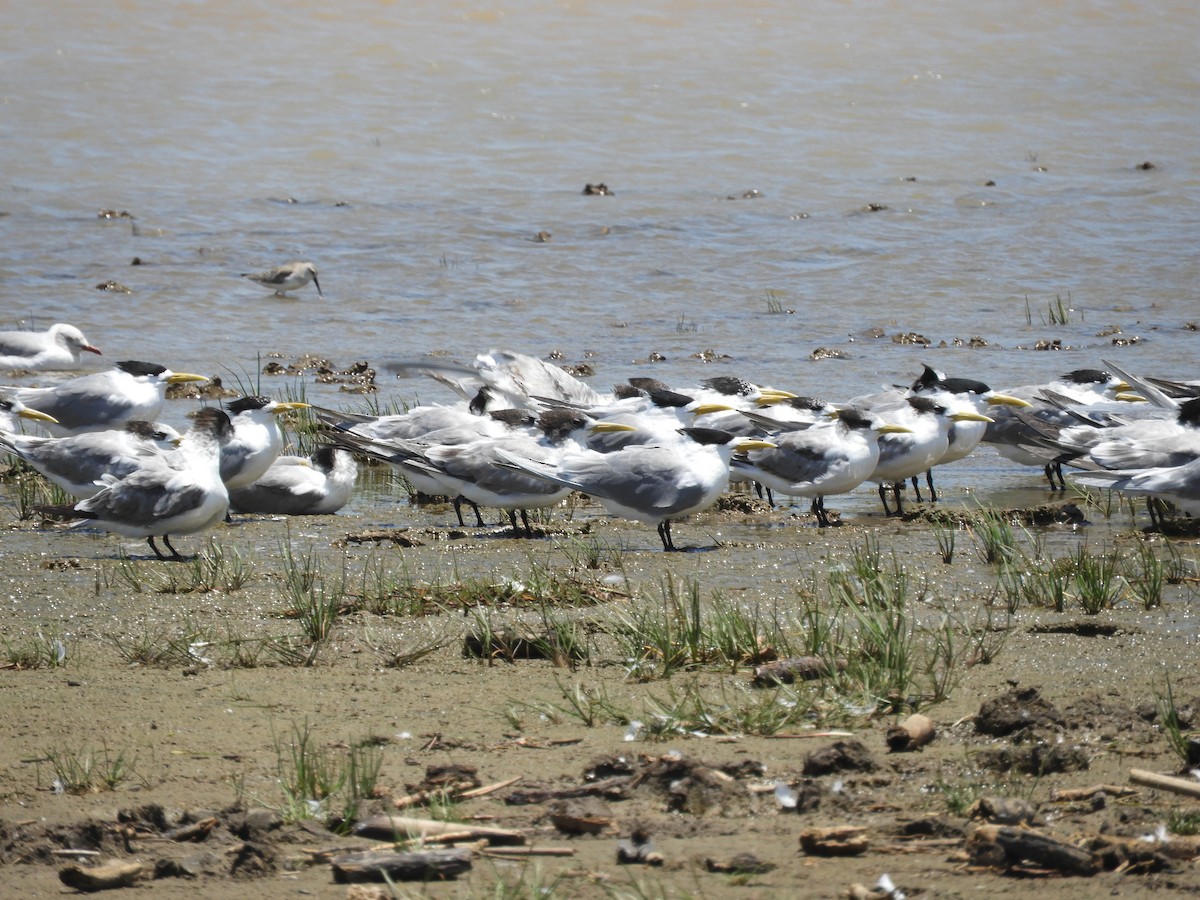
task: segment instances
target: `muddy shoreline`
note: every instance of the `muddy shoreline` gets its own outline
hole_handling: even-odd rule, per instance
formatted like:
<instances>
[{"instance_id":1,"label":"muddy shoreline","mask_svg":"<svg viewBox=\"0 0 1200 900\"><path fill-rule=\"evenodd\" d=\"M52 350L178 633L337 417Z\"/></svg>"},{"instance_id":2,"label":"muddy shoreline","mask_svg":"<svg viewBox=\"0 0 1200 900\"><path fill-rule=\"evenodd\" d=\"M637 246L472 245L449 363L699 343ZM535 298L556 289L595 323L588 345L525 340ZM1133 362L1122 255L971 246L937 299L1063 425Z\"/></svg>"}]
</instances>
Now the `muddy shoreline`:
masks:
<instances>
[{"instance_id":1,"label":"muddy shoreline","mask_svg":"<svg viewBox=\"0 0 1200 900\"><path fill-rule=\"evenodd\" d=\"M518 830L530 846L564 848L573 854L512 860L481 855L454 882L397 887L397 896L493 896L501 881L519 896L549 888L560 896L782 896L803 880L806 895L833 897L887 875L909 896L1024 893L1038 876L1037 890L1058 897L1200 889L1193 864L1169 856L1099 865L1093 875L1068 874L1028 860L995 861L972 849L970 835L985 821L978 800L1027 803L1032 828L1072 845L1188 827L1190 799L1157 790L1055 803L1056 792L1099 785L1130 788L1129 768L1180 773L1163 724L1161 699L1168 677L1185 727L1200 691L1189 661L1196 628L1191 580L1165 585L1158 607L1146 608L1127 582L1114 607L1089 615L1070 594L1062 612L1017 599L1011 613L996 566L984 561L978 533L924 517L901 522L868 515L819 531L800 515L769 528L752 502L695 517L676 532L693 552L655 552L652 532L596 515L586 504L554 514L535 541L512 540L504 529L446 529L443 509L421 509L408 529L380 516L347 515L288 521L248 517L189 542L210 564L159 564L132 542L11 523L2 567L5 719L0 807L0 878L14 896L59 896L63 867L109 860L144 863L140 890L221 897L347 896L320 850L361 848L375 842L331 832L343 794L301 813L283 789L294 747L303 736L336 763L353 748L372 747L380 766L373 797L361 799L355 818L395 812L395 799L429 787L434 767L465 766L480 785L521 779L487 796L414 807L404 813ZM754 689L753 667L774 655L798 655L839 572L854 574L871 547L880 573L902 573L914 669L907 693L891 695L845 677ZM1107 520L1089 510L1093 523L1017 527L1021 552L1052 560L1112 547L1131 561L1144 538L1120 515ZM685 624L693 600L707 623L736 609L762 629L742 661L685 645L671 667L649 647L663 624ZM583 813L544 802L513 803L517 791L558 791L595 782L601 774L630 780ZM800 833L834 825L865 828L867 850L840 859L801 851ZM914 753L889 753L886 732L915 710L933 720L937 738ZM315 652L295 600L301 575L309 597L343 598ZM998 698L1030 722L1002 734L979 729L980 707ZM1154 537L1148 546L1182 572L1195 559L1194 539ZM662 865L618 865L618 844L647 834ZM938 679L923 672L938 631L955 636ZM513 637L553 635L549 660L514 652ZM92 786L63 787L60 768L89 758ZM591 815L598 833L569 834L562 815ZM212 819L202 839L179 843L163 835ZM761 863L727 872L720 867L747 852ZM798 797L796 810L780 808L780 782ZM790 720L769 718L790 705L804 710ZM950 565L942 559L950 532L957 542Z\"/></svg>"}]
</instances>

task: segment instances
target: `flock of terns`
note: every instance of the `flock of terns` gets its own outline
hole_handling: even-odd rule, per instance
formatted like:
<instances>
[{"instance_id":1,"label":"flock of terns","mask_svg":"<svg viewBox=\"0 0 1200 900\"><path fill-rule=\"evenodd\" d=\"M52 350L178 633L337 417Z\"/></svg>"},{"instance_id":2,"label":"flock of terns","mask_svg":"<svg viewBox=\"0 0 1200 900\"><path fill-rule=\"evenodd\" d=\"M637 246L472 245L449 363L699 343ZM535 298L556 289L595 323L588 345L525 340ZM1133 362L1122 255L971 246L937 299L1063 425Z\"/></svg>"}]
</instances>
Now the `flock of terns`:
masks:
<instances>
[{"instance_id":1,"label":"flock of terns","mask_svg":"<svg viewBox=\"0 0 1200 900\"><path fill-rule=\"evenodd\" d=\"M506 510L514 532L532 535L526 511L556 506L573 490L595 499L609 514L655 526L664 550L676 550L671 522L712 506L732 482L751 482L773 504L775 494L809 498L817 526L831 525L825 499L874 482L886 515L899 515L909 482L919 502L922 475L931 501L937 501L933 469L964 458L985 442L1014 462L1043 468L1053 490L1065 488L1062 465L1077 468L1076 482L1145 495L1155 522L1171 504L1190 514L1200 496L1200 384L1136 377L1109 363L1104 370L1078 369L1051 382L1000 392L977 380L947 376L927 366L911 385L834 403L722 376L685 389L638 377L603 394L552 363L513 352L491 351L467 366L422 361L393 367L433 377L460 395L457 404L418 406L398 415L366 416L254 396L200 409L184 434L157 422L169 385L208 380L151 363L124 360L109 370L71 378L47 387L0 389L0 449L22 460L79 501L69 505L37 507L42 515L145 540L159 559L183 560L168 536L200 532L239 512L287 515L333 513L351 499L359 456L381 461L400 471L418 493L451 497L461 526L466 503L482 526L481 506ZM101 354L76 327L59 323L45 331L0 332L0 368L30 370L79 369L83 353ZM278 415L306 408L320 421L323 444L311 457L285 456ZM295 263L252 278L282 293L317 281L312 264ZM22 423L33 423L47 435L22 434Z\"/></svg>"}]
</instances>

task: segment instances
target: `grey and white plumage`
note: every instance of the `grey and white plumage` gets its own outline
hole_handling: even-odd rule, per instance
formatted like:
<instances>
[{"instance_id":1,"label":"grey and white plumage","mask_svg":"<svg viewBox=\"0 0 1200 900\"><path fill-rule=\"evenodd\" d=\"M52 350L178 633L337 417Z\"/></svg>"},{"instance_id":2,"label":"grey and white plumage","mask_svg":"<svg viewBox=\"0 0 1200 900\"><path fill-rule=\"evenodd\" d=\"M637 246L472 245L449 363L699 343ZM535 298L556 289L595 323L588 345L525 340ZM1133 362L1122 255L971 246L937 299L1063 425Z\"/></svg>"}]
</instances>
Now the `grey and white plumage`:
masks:
<instances>
[{"instance_id":1,"label":"grey and white plumage","mask_svg":"<svg viewBox=\"0 0 1200 900\"><path fill-rule=\"evenodd\" d=\"M144 538L159 559L183 560L170 542L169 535L194 533L215 525L226 515L229 503L228 493L219 473L220 445L231 433L230 419L220 409L206 408L198 413L192 426L181 439L179 449L173 453L148 456L144 465L120 479L107 477L105 487L93 496L70 506L38 507L39 511L52 518L80 520L78 524L132 537ZM171 556L164 556L154 538L161 537Z\"/></svg>"},{"instance_id":2,"label":"grey and white plumage","mask_svg":"<svg viewBox=\"0 0 1200 900\"><path fill-rule=\"evenodd\" d=\"M58 323L43 331L0 331L0 368L16 368L34 370L74 369L80 366L83 352L101 355L101 351L91 344L79 328L65 323Z\"/></svg>"},{"instance_id":3,"label":"grey and white plumage","mask_svg":"<svg viewBox=\"0 0 1200 900\"><path fill-rule=\"evenodd\" d=\"M949 413L971 411L981 415L978 419L952 418L947 433L947 450L925 473L931 500L936 502L938 498L933 482L932 467L944 465L964 459L979 446L994 421L989 411L997 407L1027 408L1031 405L1028 400L993 390L986 383L973 379L957 377L951 378L927 365L923 372L909 388L910 395L927 397L942 405ZM914 488L920 500L919 488L914 479Z\"/></svg>"},{"instance_id":4,"label":"grey and white plumage","mask_svg":"<svg viewBox=\"0 0 1200 900\"><path fill-rule=\"evenodd\" d=\"M830 525L824 506L824 497L851 491L873 474L880 458L879 439L880 434L906 432L906 427L885 423L876 416L854 407L846 407L838 412L836 418L827 418L804 429L770 434L768 439L777 446L770 449L755 450L732 459L731 470L778 493L812 498L812 511L821 527Z\"/></svg>"},{"instance_id":5,"label":"grey and white plumage","mask_svg":"<svg viewBox=\"0 0 1200 900\"><path fill-rule=\"evenodd\" d=\"M925 472L946 454L949 447L949 430L952 423L963 421L990 421L990 417L964 409L950 411L943 405L927 397L910 396L893 403L881 403L869 410L887 421L906 427L906 432L882 435L879 440L880 456L875 468L868 480L879 483L879 495L886 515L899 514L902 510L901 492L907 479ZM890 510L885 495L889 485L896 504L895 511Z\"/></svg>"},{"instance_id":6,"label":"grey and white plumage","mask_svg":"<svg viewBox=\"0 0 1200 900\"><path fill-rule=\"evenodd\" d=\"M145 465L147 457L154 454L173 451L180 436L172 427L132 420L119 429L84 433L59 438L28 435L0 434L0 447L15 455L72 496L83 498L92 496L104 488L106 475L119 480Z\"/></svg>"},{"instance_id":7,"label":"grey and white plumage","mask_svg":"<svg viewBox=\"0 0 1200 900\"><path fill-rule=\"evenodd\" d=\"M1200 457L1200 398L1183 401L1174 411L1156 410L1157 416L1126 422L1122 421L1061 425L1036 418L1029 418L1026 423L1039 434L1025 445L1029 452L1066 465L1089 469L1125 470L1179 467Z\"/></svg>"},{"instance_id":8,"label":"grey and white plumage","mask_svg":"<svg viewBox=\"0 0 1200 900\"><path fill-rule=\"evenodd\" d=\"M347 416L318 408L316 416L329 430L326 437L337 445L358 453L387 462L406 479L416 493L428 496L450 496L460 525L464 526L461 505L465 498L455 492L457 487L431 469L422 458L425 447L471 444L489 438L498 438L520 429L530 429L537 419L525 410L503 409L480 415L459 407L419 406L402 415L378 417L366 416ZM482 527L483 522L478 505L474 505L477 526Z\"/></svg>"},{"instance_id":9,"label":"grey and white plumage","mask_svg":"<svg viewBox=\"0 0 1200 900\"><path fill-rule=\"evenodd\" d=\"M1070 371L1048 382L1027 385L1005 390L1006 394L1030 401L1034 406L1017 412L1016 408L998 409L993 414L994 422L987 427L983 441L993 447L999 455L1020 465L1042 468L1052 490L1065 489L1060 463L1047 459L1045 452L1030 450L1030 444L1036 445L1042 431L1029 425L1029 416L1035 416L1055 427L1068 427L1085 420L1118 424L1123 413L1131 408L1131 402L1143 399L1129 392L1130 385L1121 377L1107 370L1083 368Z\"/></svg>"},{"instance_id":10,"label":"grey and white plumage","mask_svg":"<svg viewBox=\"0 0 1200 900\"><path fill-rule=\"evenodd\" d=\"M276 296L286 296L288 292L297 290L305 286L311 281L317 289L319 295L323 296L318 280L316 267L310 262L292 262L257 273L243 273L242 276L262 286L272 290Z\"/></svg>"},{"instance_id":11,"label":"grey and white plumage","mask_svg":"<svg viewBox=\"0 0 1200 900\"><path fill-rule=\"evenodd\" d=\"M169 384L208 381L205 376L174 372L158 364L135 361L121 361L111 370L73 378L52 386L15 389L14 396L27 406L52 416L57 423L45 423L46 431L59 437L91 431L100 431L120 427L129 420L156 421L160 416Z\"/></svg>"},{"instance_id":12,"label":"grey and white plumage","mask_svg":"<svg viewBox=\"0 0 1200 900\"><path fill-rule=\"evenodd\" d=\"M507 405L537 412L544 408L546 400L566 402L581 408L597 406L613 398L597 391L556 364L511 351L493 350L478 355L470 366L437 360L390 363L387 369L403 374L425 374L452 375L458 378L457 391L463 393L485 385L496 398L502 398Z\"/></svg>"},{"instance_id":13,"label":"grey and white plumage","mask_svg":"<svg viewBox=\"0 0 1200 900\"><path fill-rule=\"evenodd\" d=\"M671 529L671 521L710 507L728 486L730 460L736 449L763 449L773 446L769 442L737 437L721 430L692 427L681 429L681 439L671 444L631 446L612 454L586 450L565 454L556 461L535 460L503 448L497 452L508 466L562 488L579 491L599 501L611 515L655 525L665 551L675 550Z\"/></svg>"},{"instance_id":14,"label":"grey and white plumage","mask_svg":"<svg viewBox=\"0 0 1200 900\"><path fill-rule=\"evenodd\" d=\"M237 512L279 515L317 515L332 514L346 505L352 494L357 473L357 465L351 453L339 448L324 446L315 451L311 457L278 456L262 476L251 484L230 491L230 506Z\"/></svg>"},{"instance_id":15,"label":"grey and white plumage","mask_svg":"<svg viewBox=\"0 0 1200 900\"><path fill-rule=\"evenodd\" d=\"M308 408L309 404L297 401L284 402L261 396L248 396L228 403L226 407L232 423L232 435L221 447L220 470L227 487L232 490L251 484L265 473L282 450L284 439L276 417L287 412Z\"/></svg>"},{"instance_id":16,"label":"grey and white plumage","mask_svg":"<svg viewBox=\"0 0 1200 900\"><path fill-rule=\"evenodd\" d=\"M1191 516L1200 515L1200 458L1181 466L1171 467L1158 467L1118 471L1097 471L1074 474L1071 479L1078 484L1136 495L1167 501ZM1157 522L1158 518L1153 503L1147 502L1152 520Z\"/></svg>"}]
</instances>

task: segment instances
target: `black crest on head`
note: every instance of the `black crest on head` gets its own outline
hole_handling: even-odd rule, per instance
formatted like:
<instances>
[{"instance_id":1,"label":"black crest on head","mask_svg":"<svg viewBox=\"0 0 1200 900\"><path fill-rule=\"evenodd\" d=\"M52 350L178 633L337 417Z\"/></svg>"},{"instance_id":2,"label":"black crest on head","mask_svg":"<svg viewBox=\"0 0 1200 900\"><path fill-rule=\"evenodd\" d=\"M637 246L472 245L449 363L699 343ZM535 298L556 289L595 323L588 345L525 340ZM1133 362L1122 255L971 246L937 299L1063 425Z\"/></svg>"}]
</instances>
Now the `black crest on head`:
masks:
<instances>
[{"instance_id":1,"label":"black crest on head","mask_svg":"<svg viewBox=\"0 0 1200 900\"><path fill-rule=\"evenodd\" d=\"M693 402L693 398L677 392L665 389L650 389L647 394L654 405L660 408L681 408L686 406Z\"/></svg>"},{"instance_id":2,"label":"black crest on head","mask_svg":"<svg viewBox=\"0 0 1200 900\"><path fill-rule=\"evenodd\" d=\"M256 395L239 398L227 404L227 408L233 415L237 415L246 412L265 408L273 402L271 399L263 396Z\"/></svg>"},{"instance_id":3,"label":"black crest on head","mask_svg":"<svg viewBox=\"0 0 1200 900\"><path fill-rule=\"evenodd\" d=\"M907 401L911 408L920 413L935 413L945 409L932 400L926 397L918 396L907 398Z\"/></svg>"},{"instance_id":4,"label":"black crest on head","mask_svg":"<svg viewBox=\"0 0 1200 900\"><path fill-rule=\"evenodd\" d=\"M229 416L223 411L215 407L204 407L195 416L193 428L199 431L206 431L214 436L219 440L223 440L232 434L233 429Z\"/></svg>"},{"instance_id":5,"label":"black crest on head","mask_svg":"<svg viewBox=\"0 0 1200 900\"><path fill-rule=\"evenodd\" d=\"M640 390L648 392L654 390L670 390L669 385L659 379L650 377L630 377L627 382L632 386Z\"/></svg>"},{"instance_id":6,"label":"black crest on head","mask_svg":"<svg viewBox=\"0 0 1200 900\"><path fill-rule=\"evenodd\" d=\"M330 471L334 467L335 461L335 447L328 445L322 445L313 452L311 459L314 467L326 472Z\"/></svg>"},{"instance_id":7,"label":"black crest on head","mask_svg":"<svg viewBox=\"0 0 1200 900\"><path fill-rule=\"evenodd\" d=\"M723 445L728 443L736 437L732 433L719 429L699 427L688 427L679 429L680 433L687 435L697 443L709 445Z\"/></svg>"},{"instance_id":8,"label":"black crest on head","mask_svg":"<svg viewBox=\"0 0 1200 900\"><path fill-rule=\"evenodd\" d=\"M1200 398L1194 398L1184 402L1180 405L1177 420L1179 424L1191 427L1200 427Z\"/></svg>"},{"instance_id":9,"label":"black crest on head","mask_svg":"<svg viewBox=\"0 0 1200 900\"><path fill-rule=\"evenodd\" d=\"M872 428L875 422L875 418L860 408L851 406L843 408L839 411L838 420L846 427L852 429L868 429Z\"/></svg>"},{"instance_id":10,"label":"black crest on head","mask_svg":"<svg viewBox=\"0 0 1200 900\"><path fill-rule=\"evenodd\" d=\"M717 376L701 382L705 386L724 395L731 396L748 396L754 392L754 386L742 379L734 376Z\"/></svg>"},{"instance_id":11,"label":"black crest on head","mask_svg":"<svg viewBox=\"0 0 1200 900\"><path fill-rule=\"evenodd\" d=\"M167 371L166 367L157 364L133 360L116 362L116 366L127 373L136 376L141 376L150 375L157 376L162 374Z\"/></svg>"},{"instance_id":12,"label":"black crest on head","mask_svg":"<svg viewBox=\"0 0 1200 900\"><path fill-rule=\"evenodd\" d=\"M1062 376L1064 380L1074 384L1083 385L1093 385L1104 384L1111 380L1113 376L1109 372L1102 370L1085 368L1073 370Z\"/></svg>"}]
</instances>

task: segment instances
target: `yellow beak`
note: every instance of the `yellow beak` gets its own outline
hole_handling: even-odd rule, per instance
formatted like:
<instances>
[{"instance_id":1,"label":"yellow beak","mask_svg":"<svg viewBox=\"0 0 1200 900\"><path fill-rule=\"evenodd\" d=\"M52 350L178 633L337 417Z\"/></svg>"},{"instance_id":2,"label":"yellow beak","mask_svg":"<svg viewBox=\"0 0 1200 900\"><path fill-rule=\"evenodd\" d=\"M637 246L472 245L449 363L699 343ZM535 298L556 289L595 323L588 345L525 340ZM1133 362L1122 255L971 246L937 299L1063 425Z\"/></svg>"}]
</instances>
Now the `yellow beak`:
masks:
<instances>
[{"instance_id":1,"label":"yellow beak","mask_svg":"<svg viewBox=\"0 0 1200 900\"><path fill-rule=\"evenodd\" d=\"M205 382L209 380L207 376L184 373L171 373L166 380L170 384L190 383L201 382Z\"/></svg>"},{"instance_id":2,"label":"yellow beak","mask_svg":"<svg viewBox=\"0 0 1200 900\"><path fill-rule=\"evenodd\" d=\"M589 430L593 433L600 434L611 433L632 432L637 430L635 426L623 423L603 421L597 421L590 426Z\"/></svg>"},{"instance_id":3,"label":"yellow beak","mask_svg":"<svg viewBox=\"0 0 1200 900\"><path fill-rule=\"evenodd\" d=\"M725 412L732 411L736 408L725 404L715 403L700 403L691 411L694 417L720 412Z\"/></svg>"},{"instance_id":4,"label":"yellow beak","mask_svg":"<svg viewBox=\"0 0 1200 900\"><path fill-rule=\"evenodd\" d=\"M25 407L16 414L22 418L54 424L59 423L56 418L43 412Z\"/></svg>"},{"instance_id":5,"label":"yellow beak","mask_svg":"<svg viewBox=\"0 0 1200 900\"><path fill-rule=\"evenodd\" d=\"M972 421L991 423L995 421L991 417L971 411L961 411L950 414L950 418L957 422Z\"/></svg>"},{"instance_id":6,"label":"yellow beak","mask_svg":"<svg viewBox=\"0 0 1200 900\"><path fill-rule=\"evenodd\" d=\"M985 401L990 405L1003 405L1017 407L1032 407L1031 403L1022 399L1010 395L1000 394L993 394Z\"/></svg>"}]
</instances>

